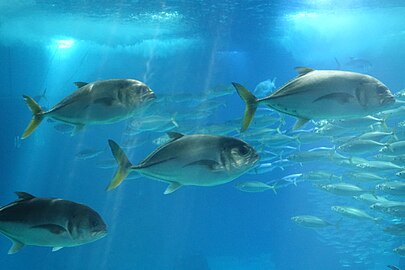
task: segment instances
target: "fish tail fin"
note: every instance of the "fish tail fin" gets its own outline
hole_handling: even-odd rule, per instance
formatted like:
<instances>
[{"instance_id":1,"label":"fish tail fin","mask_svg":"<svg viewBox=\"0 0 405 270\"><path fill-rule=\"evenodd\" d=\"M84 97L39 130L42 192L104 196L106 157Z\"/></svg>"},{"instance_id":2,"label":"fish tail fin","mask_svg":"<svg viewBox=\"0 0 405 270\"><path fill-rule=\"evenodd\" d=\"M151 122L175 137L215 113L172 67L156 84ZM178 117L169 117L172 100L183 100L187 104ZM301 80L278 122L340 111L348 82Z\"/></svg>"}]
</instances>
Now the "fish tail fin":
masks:
<instances>
[{"instance_id":1,"label":"fish tail fin","mask_svg":"<svg viewBox=\"0 0 405 270\"><path fill-rule=\"evenodd\" d=\"M277 187L274 183L273 185L270 185L270 189L274 192L275 195L277 195L277 189L276 191Z\"/></svg>"},{"instance_id":2,"label":"fish tail fin","mask_svg":"<svg viewBox=\"0 0 405 270\"><path fill-rule=\"evenodd\" d=\"M176 120L177 112L171 117L171 122L177 129L179 126L179 125Z\"/></svg>"},{"instance_id":3,"label":"fish tail fin","mask_svg":"<svg viewBox=\"0 0 405 270\"><path fill-rule=\"evenodd\" d=\"M248 127L251 122L256 111L257 107L258 100L257 99L250 91L240 84L233 82L233 85L237 91L240 97L242 98L246 105L245 110L244 116L242 121L242 125L241 132L245 131Z\"/></svg>"},{"instance_id":4,"label":"fish tail fin","mask_svg":"<svg viewBox=\"0 0 405 270\"><path fill-rule=\"evenodd\" d=\"M130 173L132 165L124 152L119 146L117 143L112 140L108 140L109 145L111 149L113 155L118 164L118 168L115 174L108 187L107 186L107 191L113 190L114 189L119 186L128 175Z\"/></svg>"},{"instance_id":5,"label":"fish tail fin","mask_svg":"<svg viewBox=\"0 0 405 270\"><path fill-rule=\"evenodd\" d=\"M44 117L44 111L36 101L30 97L25 95L23 95L23 97L26 103L30 109L33 115L31 120L20 139L24 139L31 135L34 130L36 129L43 119Z\"/></svg>"}]
</instances>

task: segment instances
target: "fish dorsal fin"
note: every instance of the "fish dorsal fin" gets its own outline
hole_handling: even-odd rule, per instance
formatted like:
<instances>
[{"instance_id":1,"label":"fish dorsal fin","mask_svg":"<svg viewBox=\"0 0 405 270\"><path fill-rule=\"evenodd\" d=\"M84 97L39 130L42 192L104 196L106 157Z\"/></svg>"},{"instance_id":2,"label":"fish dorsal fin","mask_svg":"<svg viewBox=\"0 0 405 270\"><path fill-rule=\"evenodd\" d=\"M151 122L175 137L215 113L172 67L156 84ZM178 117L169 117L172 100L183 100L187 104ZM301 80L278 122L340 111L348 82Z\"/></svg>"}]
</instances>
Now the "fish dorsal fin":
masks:
<instances>
[{"instance_id":1,"label":"fish dorsal fin","mask_svg":"<svg viewBox=\"0 0 405 270\"><path fill-rule=\"evenodd\" d=\"M181 187L183 186L180 183L176 182L171 182L164 192L165 195L172 193Z\"/></svg>"},{"instance_id":2,"label":"fish dorsal fin","mask_svg":"<svg viewBox=\"0 0 405 270\"><path fill-rule=\"evenodd\" d=\"M172 141L176 140L184 136L183 134L176 132L167 132L167 134Z\"/></svg>"},{"instance_id":3,"label":"fish dorsal fin","mask_svg":"<svg viewBox=\"0 0 405 270\"><path fill-rule=\"evenodd\" d=\"M28 193L24 192L16 192L14 193L18 196L18 200L20 201L25 200L29 200L34 198L36 197Z\"/></svg>"},{"instance_id":4,"label":"fish dorsal fin","mask_svg":"<svg viewBox=\"0 0 405 270\"><path fill-rule=\"evenodd\" d=\"M299 74L299 76L302 76L310 72L314 71L314 69L305 67L295 67L295 69Z\"/></svg>"},{"instance_id":5,"label":"fish dorsal fin","mask_svg":"<svg viewBox=\"0 0 405 270\"><path fill-rule=\"evenodd\" d=\"M80 88L88 84L87 82L74 82L75 85L79 88Z\"/></svg>"},{"instance_id":6,"label":"fish dorsal fin","mask_svg":"<svg viewBox=\"0 0 405 270\"><path fill-rule=\"evenodd\" d=\"M22 242L12 239L12 245L8 252L8 254L14 254L20 251L24 246L24 244Z\"/></svg>"},{"instance_id":7,"label":"fish dorsal fin","mask_svg":"<svg viewBox=\"0 0 405 270\"><path fill-rule=\"evenodd\" d=\"M53 247L52 250L52 252L55 252L63 248L64 247Z\"/></svg>"}]
</instances>

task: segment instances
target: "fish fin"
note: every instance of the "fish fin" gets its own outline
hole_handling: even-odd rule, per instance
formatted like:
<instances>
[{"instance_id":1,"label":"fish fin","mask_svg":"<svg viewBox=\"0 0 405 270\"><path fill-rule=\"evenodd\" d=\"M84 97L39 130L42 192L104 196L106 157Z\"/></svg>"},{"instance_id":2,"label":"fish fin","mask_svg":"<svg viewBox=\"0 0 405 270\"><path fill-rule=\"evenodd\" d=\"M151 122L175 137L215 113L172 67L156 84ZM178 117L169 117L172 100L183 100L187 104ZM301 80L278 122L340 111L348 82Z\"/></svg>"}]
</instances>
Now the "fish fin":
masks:
<instances>
[{"instance_id":1,"label":"fish fin","mask_svg":"<svg viewBox=\"0 0 405 270\"><path fill-rule=\"evenodd\" d=\"M52 250L52 252L55 252L63 248L64 247L53 247Z\"/></svg>"},{"instance_id":2,"label":"fish fin","mask_svg":"<svg viewBox=\"0 0 405 270\"><path fill-rule=\"evenodd\" d=\"M176 140L184 136L183 134L176 132L167 132L167 134L172 141Z\"/></svg>"},{"instance_id":3,"label":"fish fin","mask_svg":"<svg viewBox=\"0 0 405 270\"><path fill-rule=\"evenodd\" d=\"M113 190L121 184L123 180L127 177L131 170L132 166L126 155L122 149L121 149L117 143L112 140L108 140L109 145L111 149L113 155L118 164L118 168L116 172L107 189L107 191Z\"/></svg>"},{"instance_id":4,"label":"fish fin","mask_svg":"<svg viewBox=\"0 0 405 270\"><path fill-rule=\"evenodd\" d=\"M16 192L14 193L18 196L18 200L20 201L25 200L29 200L34 198L36 197L28 193L24 192Z\"/></svg>"},{"instance_id":5,"label":"fish fin","mask_svg":"<svg viewBox=\"0 0 405 270\"><path fill-rule=\"evenodd\" d=\"M25 246L22 242L12 239L11 238L12 244L12 245L8 252L8 254L14 254L18 252Z\"/></svg>"},{"instance_id":6,"label":"fish fin","mask_svg":"<svg viewBox=\"0 0 405 270\"><path fill-rule=\"evenodd\" d=\"M204 160L198 160L187 164L182 167L184 167L196 165L208 167L209 169L215 171L213 170L218 170L221 166L217 161L213 160L208 160L202 159Z\"/></svg>"},{"instance_id":7,"label":"fish fin","mask_svg":"<svg viewBox=\"0 0 405 270\"><path fill-rule=\"evenodd\" d=\"M239 95L245 103L246 106L242 122L241 132L245 131L247 129L251 122L256 111L257 107L258 100L257 99L250 91L240 84L233 82L233 85L237 91Z\"/></svg>"},{"instance_id":8,"label":"fish fin","mask_svg":"<svg viewBox=\"0 0 405 270\"><path fill-rule=\"evenodd\" d=\"M296 130L303 126L303 125L309 121L309 119L303 118L298 118L295 124L294 125L293 130Z\"/></svg>"},{"instance_id":9,"label":"fish fin","mask_svg":"<svg viewBox=\"0 0 405 270\"><path fill-rule=\"evenodd\" d=\"M88 84L87 82L74 82L74 86L75 85L79 88L80 88Z\"/></svg>"},{"instance_id":10,"label":"fish fin","mask_svg":"<svg viewBox=\"0 0 405 270\"><path fill-rule=\"evenodd\" d=\"M74 127L73 131L71 132L71 136L74 136L84 129L85 125L83 124L75 124Z\"/></svg>"},{"instance_id":11,"label":"fish fin","mask_svg":"<svg viewBox=\"0 0 405 270\"><path fill-rule=\"evenodd\" d=\"M42 225L31 226L31 228L38 228L47 230L52 233L55 234L60 234L67 231L65 228L59 225L55 224L40 224Z\"/></svg>"},{"instance_id":12,"label":"fish fin","mask_svg":"<svg viewBox=\"0 0 405 270\"><path fill-rule=\"evenodd\" d=\"M181 184L177 182L171 182L164 192L165 195L172 193L181 187L182 187L182 184Z\"/></svg>"},{"instance_id":13,"label":"fish fin","mask_svg":"<svg viewBox=\"0 0 405 270\"><path fill-rule=\"evenodd\" d=\"M310 72L314 71L314 69L306 67L295 67L295 69L299 74L299 76L302 76Z\"/></svg>"},{"instance_id":14,"label":"fish fin","mask_svg":"<svg viewBox=\"0 0 405 270\"><path fill-rule=\"evenodd\" d=\"M32 132L36 129L43 119L44 117L44 111L36 101L30 97L25 95L23 95L23 97L26 103L30 109L32 113L32 118L20 139L24 139L31 135Z\"/></svg>"},{"instance_id":15,"label":"fish fin","mask_svg":"<svg viewBox=\"0 0 405 270\"><path fill-rule=\"evenodd\" d=\"M339 103L344 104L349 102L350 100L350 99L354 98L354 96L350 94L346 93L330 93L332 94L325 95L318 98L311 102L313 102L314 103L323 100L333 100L338 102Z\"/></svg>"}]
</instances>

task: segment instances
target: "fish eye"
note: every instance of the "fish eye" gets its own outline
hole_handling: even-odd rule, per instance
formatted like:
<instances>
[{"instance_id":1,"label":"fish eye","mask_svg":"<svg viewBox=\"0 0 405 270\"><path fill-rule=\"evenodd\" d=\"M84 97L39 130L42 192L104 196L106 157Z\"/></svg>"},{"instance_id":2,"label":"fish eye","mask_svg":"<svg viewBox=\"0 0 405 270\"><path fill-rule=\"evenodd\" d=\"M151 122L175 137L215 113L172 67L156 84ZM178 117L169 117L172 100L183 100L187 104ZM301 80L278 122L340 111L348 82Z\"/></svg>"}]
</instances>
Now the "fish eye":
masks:
<instances>
[{"instance_id":1,"label":"fish eye","mask_svg":"<svg viewBox=\"0 0 405 270\"><path fill-rule=\"evenodd\" d=\"M249 152L249 148L247 146L243 146L239 148L239 153L244 156L248 154Z\"/></svg>"}]
</instances>

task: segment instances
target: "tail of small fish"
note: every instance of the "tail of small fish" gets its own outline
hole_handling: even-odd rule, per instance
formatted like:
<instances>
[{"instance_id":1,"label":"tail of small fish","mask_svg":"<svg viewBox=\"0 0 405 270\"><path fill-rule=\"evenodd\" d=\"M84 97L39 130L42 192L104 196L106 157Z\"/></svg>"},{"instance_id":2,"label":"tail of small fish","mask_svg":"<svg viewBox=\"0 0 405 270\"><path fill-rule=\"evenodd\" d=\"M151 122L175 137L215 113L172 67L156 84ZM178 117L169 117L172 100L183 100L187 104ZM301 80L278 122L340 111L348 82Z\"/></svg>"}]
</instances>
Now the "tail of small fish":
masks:
<instances>
[{"instance_id":1,"label":"tail of small fish","mask_svg":"<svg viewBox=\"0 0 405 270\"><path fill-rule=\"evenodd\" d=\"M116 142L112 140L108 140L109 145L111 149L113 155L118 164L118 168L115 174L108 187L107 186L107 191L113 190L114 189L119 186L128 175L130 173L132 165L128 159L126 155Z\"/></svg>"},{"instance_id":2,"label":"tail of small fish","mask_svg":"<svg viewBox=\"0 0 405 270\"><path fill-rule=\"evenodd\" d=\"M36 129L43 119L44 117L44 112L43 110L37 102L32 98L28 96L24 95L23 96L23 97L28 106L32 112L33 115L31 120L20 139L24 139L31 135L35 129Z\"/></svg>"},{"instance_id":3,"label":"tail of small fish","mask_svg":"<svg viewBox=\"0 0 405 270\"><path fill-rule=\"evenodd\" d=\"M245 131L248 127L252 120L257 108L257 98L243 86L240 84L234 82L232 83L235 88L240 96L242 98L246 105L244 115L242 122L242 125L241 132Z\"/></svg>"}]
</instances>

